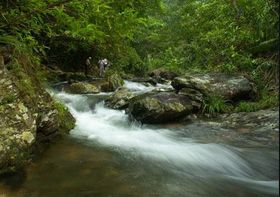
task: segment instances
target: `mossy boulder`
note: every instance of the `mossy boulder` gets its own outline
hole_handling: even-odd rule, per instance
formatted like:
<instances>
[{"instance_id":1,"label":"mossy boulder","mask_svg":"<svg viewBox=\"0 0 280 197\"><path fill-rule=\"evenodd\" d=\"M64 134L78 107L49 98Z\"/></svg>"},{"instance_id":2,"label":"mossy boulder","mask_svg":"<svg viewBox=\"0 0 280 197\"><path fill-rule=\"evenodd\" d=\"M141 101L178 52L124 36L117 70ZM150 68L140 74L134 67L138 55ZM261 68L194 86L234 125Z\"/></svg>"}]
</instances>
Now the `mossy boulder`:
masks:
<instances>
[{"instance_id":1,"label":"mossy boulder","mask_svg":"<svg viewBox=\"0 0 280 197\"><path fill-rule=\"evenodd\" d=\"M114 91L118 88L122 86L123 86L124 82L122 78L117 74L115 73L107 77L108 84L108 88L107 91Z\"/></svg>"},{"instance_id":2,"label":"mossy boulder","mask_svg":"<svg viewBox=\"0 0 280 197\"><path fill-rule=\"evenodd\" d=\"M149 76L154 78L156 79L161 78L167 80L171 80L178 76L178 74L172 71L168 70L164 68L160 68L153 70L148 74Z\"/></svg>"},{"instance_id":3,"label":"mossy boulder","mask_svg":"<svg viewBox=\"0 0 280 197\"><path fill-rule=\"evenodd\" d=\"M93 94L101 92L100 91L100 87L97 85L93 83L83 82L76 82L74 83L73 83L64 87L64 91L68 93L75 94L84 94L93 93Z\"/></svg>"},{"instance_id":4,"label":"mossy boulder","mask_svg":"<svg viewBox=\"0 0 280 197\"><path fill-rule=\"evenodd\" d=\"M103 79L96 80L89 82L92 84L98 87L99 87L100 91L103 92L112 92L116 90L120 87L123 86L124 82L122 78L117 73L113 73L113 74L107 76Z\"/></svg>"},{"instance_id":5,"label":"mossy boulder","mask_svg":"<svg viewBox=\"0 0 280 197\"><path fill-rule=\"evenodd\" d=\"M123 86L124 82L122 78L121 78L118 74L114 73L112 74L105 77L106 78L97 79L89 77L85 79L81 76L80 80L79 78L75 78L67 77L68 82L64 83L57 83L56 82L55 87L68 93L75 94L95 94L101 92L112 92L119 88L119 87ZM70 76L75 76L77 75L71 75L67 74Z\"/></svg>"},{"instance_id":6,"label":"mossy boulder","mask_svg":"<svg viewBox=\"0 0 280 197\"><path fill-rule=\"evenodd\" d=\"M154 79L152 80L154 80L158 83L168 83L176 77L178 76L178 74L172 71L168 70L165 68L158 68L156 69L155 69L149 72L148 75Z\"/></svg>"},{"instance_id":7,"label":"mossy boulder","mask_svg":"<svg viewBox=\"0 0 280 197\"><path fill-rule=\"evenodd\" d=\"M191 88L181 88L183 89L179 90L178 94L183 95L187 97L191 100L193 106L198 110L202 107L203 99L203 94L199 91L195 89Z\"/></svg>"},{"instance_id":8,"label":"mossy boulder","mask_svg":"<svg viewBox=\"0 0 280 197\"><path fill-rule=\"evenodd\" d=\"M132 99L135 95L136 94L130 91L126 88L119 88L118 90L111 95L110 94L109 98L105 100L105 105L108 107L115 109L124 109L128 107L130 99Z\"/></svg>"},{"instance_id":9,"label":"mossy boulder","mask_svg":"<svg viewBox=\"0 0 280 197\"><path fill-rule=\"evenodd\" d=\"M74 127L75 120L65 107L61 112L61 107L59 108L49 94L46 92L36 74L36 69L39 69L30 60L28 56L23 54L19 54L15 57L13 57L9 64L5 65L0 68L0 174L17 170L23 166L30 159L32 154L36 153L39 149L42 150L44 146L59 136L67 132ZM4 71L4 67L9 68Z\"/></svg>"},{"instance_id":10,"label":"mossy boulder","mask_svg":"<svg viewBox=\"0 0 280 197\"><path fill-rule=\"evenodd\" d=\"M191 114L193 112L194 108L191 101L187 96L181 95L171 92L158 92L154 93L150 93L138 96L134 98L132 102L130 102L128 110L129 116L134 119L143 123L162 123L179 120L187 115Z\"/></svg>"},{"instance_id":11,"label":"mossy boulder","mask_svg":"<svg viewBox=\"0 0 280 197\"><path fill-rule=\"evenodd\" d=\"M172 86L178 91L184 88L195 89L207 96L218 96L227 100L236 100L249 99L254 97L255 91L254 84L246 78L242 76L235 76L222 73L210 73L206 74L198 74L186 75L182 77L176 77L172 82Z\"/></svg>"}]
</instances>

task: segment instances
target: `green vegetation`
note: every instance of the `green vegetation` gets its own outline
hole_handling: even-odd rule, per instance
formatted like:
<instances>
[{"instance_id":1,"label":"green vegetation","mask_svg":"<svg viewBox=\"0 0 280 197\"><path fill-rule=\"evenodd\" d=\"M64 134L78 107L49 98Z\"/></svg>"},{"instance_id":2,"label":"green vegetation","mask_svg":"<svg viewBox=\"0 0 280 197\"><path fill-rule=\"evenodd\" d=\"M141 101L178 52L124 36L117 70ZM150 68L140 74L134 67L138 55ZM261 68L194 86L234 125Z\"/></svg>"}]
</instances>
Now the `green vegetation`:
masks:
<instances>
[{"instance_id":1,"label":"green vegetation","mask_svg":"<svg viewBox=\"0 0 280 197\"><path fill-rule=\"evenodd\" d=\"M58 102L54 102L53 104L54 108L58 111L58 124L60 125L59 128L63 131L69 131L74 128L75 124L75 121L73 121L73 117L71 116L70 115L68 110L62 103Z\"/></svg>"},{"instance_id":2,"label":"green vegetation","mask_svg":"<svg viewBox=\"0 0 280 197\"><path fill-rule=\"evenodd\" d=\"M235 107L234 111L239 112L251 112L256 111L261 109L265 109L270 107L273 106L279 106L279 95L277 94L268 95L270 94L264 94L258 102L241 102Z\"/></svg>"},{"instance_id":3,"label":"green vegetation","mask_svg":"<svg viewBox=\"0 0 280 197\"><path fill-rule=\"evenodd\" d=\"M275 106L279 106L279 97L278 93L272 92L267 91L269 90L264 90L260 93L258 101L242 101L238 103L228 103L222 98L217 96L213 96L205 98L203 102L203 106L202 113L208 114L212 116L214 116L218 114L218 113L233 112L252 112L263 109L267 109L267 108Z\"/></svg>"},{"instance_id":4,"label":"green vegetation","mask_svg":"<svg viewBox=\"0 0 280 197\"><path fill-rule=\"evenodd\" d=\"M106 57L113 63L111 70L119 73L123 76L133 75L145 76L150 69L162 67L181 73L192 71L204 72L211 71L220 71L228 73L241 73L256 83L259 93L267 89L266 94L260 94L257 108L251 103L240 103L236 110L250 111L278 103L274 101L278 94L279 79L278 70L279 17L278 13L279 7L278 1L272 0L256 0L252 1L244 0L237 1L215 0L191 0L187 1L177 0L102 0L5 0L0 2L0 45L8 48L14 56L12 61L8 67L16 73L20 69L28 70L28 73L34 73L42 79L46 77L35 67L29 65L55 65L67 71L82 71L85 60L88 56L92 56L95 63L101 58ZM224 105L216 99L206 101L204 111L211 113L223 111ZM23 68L17 67L17 61L24 62L21 54L25 54L32 63L25 64ZM27 80L24 86L28 89L33 90ZM269 95L274 99L268 99Z\"/></svg>"},{"instance_id":5,"label":"green vegetation","mask_svg":"<svg viewBox=\"0 0 280 197\"><path fill-rule=\"evenodd\" d=\"M13 94L7 94L0 102L0 106L3 105L4 105L14 102L16 100L16 96Z\"/></svg>"},{"instance_id":6,"label":"green vegetation","mask_svg":"<svg viewBox=\"0 0 280 197\"><path fill-rule=\"evenodd\" d=\"M210 96L206 98L205 98L203 102L203 108L202 112L208 114L212 115L212 116L217 114L218 113L228 112L230 110L231 106L226 103L223 98L222 98L218 96Z\"/></svg>"}]
</instances>

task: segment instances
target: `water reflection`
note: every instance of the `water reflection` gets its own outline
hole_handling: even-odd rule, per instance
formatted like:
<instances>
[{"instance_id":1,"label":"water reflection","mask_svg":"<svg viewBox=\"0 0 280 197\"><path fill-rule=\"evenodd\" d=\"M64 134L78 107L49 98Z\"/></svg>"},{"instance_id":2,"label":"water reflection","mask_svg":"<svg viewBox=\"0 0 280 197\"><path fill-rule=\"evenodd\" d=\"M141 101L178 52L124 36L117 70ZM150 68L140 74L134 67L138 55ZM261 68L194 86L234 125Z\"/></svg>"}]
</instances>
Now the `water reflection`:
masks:
<instances>
[{"instance_id":1,"label":"water reflection","mask_svg":"<svg viewBox=\"0 0 280 197\"><path fill-rule=\"evenodd\" d=\"M22 185L18 185L18 189L12 188L6 189L6 196L44 196L100 196L164 196L168 197L172 196L214 196L218 197L227 196L247 197L254 196L277 196L277 181L251 182L246 179L237 179L236 177L224 176L218 173L214 174L205 172L205 174L195 174L186 169L170 165L166 165L166 162L159 160L153 160L141 156L128 153L116 148L103 148L90 141L79 140L71 138L66 138L53 146L35 163L27 168L27 174L26 179ZM260 162L276 166L276 161L269 160L269 155L266 159L264 156ZM251 155L250 151L243 150L244 157ZM264 155L272 151L264 151Z\"/></svg>"}]
</instances>

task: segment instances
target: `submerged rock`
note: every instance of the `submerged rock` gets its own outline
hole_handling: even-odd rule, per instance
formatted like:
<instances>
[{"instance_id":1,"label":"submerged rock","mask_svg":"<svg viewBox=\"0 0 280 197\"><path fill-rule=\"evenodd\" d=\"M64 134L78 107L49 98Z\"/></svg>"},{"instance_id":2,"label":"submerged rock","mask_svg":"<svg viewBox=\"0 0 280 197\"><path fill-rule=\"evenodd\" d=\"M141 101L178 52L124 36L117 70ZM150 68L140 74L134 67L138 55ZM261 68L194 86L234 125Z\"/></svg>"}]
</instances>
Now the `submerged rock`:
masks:
<instances>
[{"instance_id":1,"label":"submerged rock","mask_svg":"<svg viewBox=\"0 0 280 197\"><path fill-rule=\"evenodd\" d=\"M199 91L208 96L218 96L223 98L227 100L235 100L248 99L252 98L255 94L254 86L249 80L242 76L233 76L221 73L211 73L209 74L199 74L187 75L183 77L176 77L172 82L172 86L178 91L184 88L188 88L195 89Z\"/></svg>"},{"instance_id":2,"label":"submerged rock","mask_svg":"<svg viewBox=\"0 0 280 197\"><path fill-rule=\"evenodd\" d=\"M173 93L169 92L161 92L157 93L151 93L138 96L133 99L129 106L128 112L131 117L143 123L163 123L178 120L186 116L187 115L192 113L194 108L190 99L186 96Z\"/></svg>"},{"instance_id":3,"label":"submerged rock","mask_svg":"<svg viewBox=\"0 0 280 197\"><path fill-rule=\"evenodd\" d=\"M119 89L111 95L110 96L106 101L105 99L105 105L108 107L115 109L123 109L127 107L128 107L130 99L134 97L135 95L136 94L130 91L126 88L121 88Z\"/></svg>"}]
</instances>

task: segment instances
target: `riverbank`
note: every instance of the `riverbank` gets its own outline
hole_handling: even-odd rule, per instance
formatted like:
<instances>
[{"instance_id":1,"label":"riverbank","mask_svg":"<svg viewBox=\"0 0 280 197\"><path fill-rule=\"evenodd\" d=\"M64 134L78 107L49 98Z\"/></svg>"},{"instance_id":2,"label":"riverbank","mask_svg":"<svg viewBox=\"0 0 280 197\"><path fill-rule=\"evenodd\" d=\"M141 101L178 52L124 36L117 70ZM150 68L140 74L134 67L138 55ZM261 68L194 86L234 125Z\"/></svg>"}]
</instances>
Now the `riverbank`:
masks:
<instances>
[{"instance_id":1,"label":"riverbank","mask_svg":"<svg viewBox=\"0 0 280 197\"><path fill-rule=\"evenodd\" d=\"M73 117L65 107L59 103L54 101L52 97L47 93L38 73L41 68L33 62L31 57L23 53L9 55L9 59L4 59L4 54L10 52L8 51L3 52L1 47L0 58L0 174L8 173L17 171L21 171L30 160L32 156L42 152L48 144L71 130L74 126L75 121Z\"/></svg>"}]
</instances>

